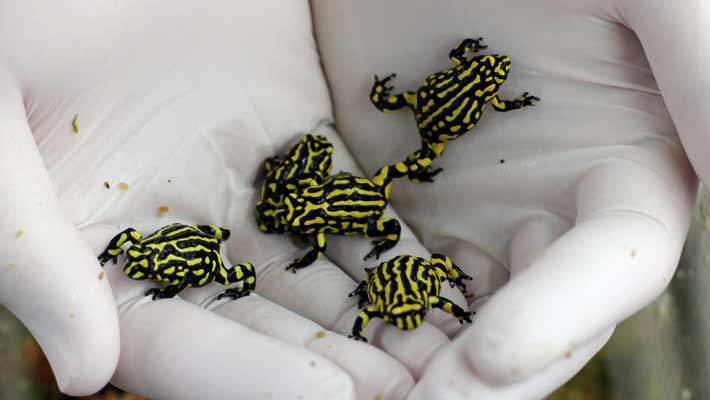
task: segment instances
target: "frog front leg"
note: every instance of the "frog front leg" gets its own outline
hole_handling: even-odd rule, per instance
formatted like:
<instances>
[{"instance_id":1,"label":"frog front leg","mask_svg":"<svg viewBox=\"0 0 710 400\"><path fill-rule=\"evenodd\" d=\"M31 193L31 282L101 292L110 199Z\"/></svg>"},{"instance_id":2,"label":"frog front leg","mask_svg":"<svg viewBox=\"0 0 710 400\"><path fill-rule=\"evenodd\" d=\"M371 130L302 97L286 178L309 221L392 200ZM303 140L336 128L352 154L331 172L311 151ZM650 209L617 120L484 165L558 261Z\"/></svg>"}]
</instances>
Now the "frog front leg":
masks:
<instances>
[{"instance_id":1,"label":"frog front leg","mask_svg":"<svg viewBox=\"0 0 710 400\"><path fill-rule=\"evenodd\" d=\"M372 305L360 311L358 315L353 326L351 335L348 337L360 341L367 342L367 339L363 335L365 329L370 320L374 318L381 318L383 317L381 313L376 306Z\"/></svg>"},{"instance_id":2,"label":"frog front leg","mask_svg":"<svg viewBox=\"0 0 710 400\"><path fill-rule=\"evenodd\" d=\"M380 254L394 247L398 242L400 237L401 229L399 222L395 219L382 217L376 221L369 222L364 233L366 237L384 237L384 239L373 241L374 246L372 249L364 258L364 261L374 256L377 259L379 259Z\"/></svg>"},{"instance_id":3,"label":"frog front leg","mask_svg":"<svg viewBox=\"0 0 710 400\"><path fill-rule=\"evenodd\" d=\"M469 51L476 52L486 49L489 46L481 44L483 39L479 37L480 38L475 39L467 38L462 41L458 44L450 51L449 56L450 60L457 66L461 64L465 61L464 58L465 54Z\"/></svg>"},{"instance_id":4,"label":"frog front leg","mask_svg":"<svg viewBox=\"0 0 710 400\"><path fill-rule=\"evenodd\" d=\"M443 297L437 296L429 296L429 302L434 308L438 308L444 311L458 319L462 325L464 321L470 323L472 322L470 318L472 314L471 312L465 311L459 306L454 303L450 300Z\"/></svg>"},{"instance_id":5,"label":"frog front leg","mask_svg":"<svg viewBox=\"0 0 710 400\"><path fill-rule=\"evenodd\" d=\"M390 86L386 86L387 82L396 76L396 74L392 74L380 80L376 75L370 95L370 99L374 106L383 112L388 112L397 110L407 106L413 109L416 109L417 100L416 99L416 93L410 91L406 91L398 95L390 95L390 91L394 88Z\"/></svg>"},{"instance_id":6,"label":"frog front leg","mask_svg":"<svg viewBox=\"0 0 710 400\"><path fill-rule=\"evenodd\" d=\"M448 280L452 288L455 286L461 291L463 295L467 294L466 287L464 281L467 280L472 280L473 278L465 273L463 271L460 267L456 265L450 257L440 254L432 254L431 263L434 267L437 267L439 272L438 274L440 281Z\"/></svg>"},{"instance_id":7,"label":"frog front leg","mask_svg":"<svg viewBox=\"0 0 710 400\"><path fill-rule=\"evenodd\" d=\"M368 284L367 275L359 284L354 291L348 294L348 297L357 296L359 297L358 302L358 307L361 308L365 306L369 302L366 291L367 286Z\"/></svg>"},{"instance_id":8,"label":"frog front leg","mask_svg":"<svg viewBox=\"0 0 710 400\"><path fill-rule=\"evenodd\" d=\"M528 94L526 91L522 96L512 100L501 100L497 94L492 98L490 99L490 103L493 108L497 111L501 112L505 112L522 108L528 106L535 106L534 101L540 101L540 98Z\"/></svg>"},{"instance_id":9,"label":"frog front leg","mask_svg":"<svg viewBox=\"0 0 710 400\"><path fill-rule=\"evenodd\" d=\"M224 297L230 297L234 299L240 298L249 295L255 288L256 276L254 266L248 262L237 264L226 272L226 278L220 272L217 276L216 280L220 283L227 285L239 282L243 282L241 288L230 288L218 296L218 300Z\"/></svg>"},{"instance_id":10,"label":"frog front leg","mask_svg":"<svg viewBox=\"0 0 710 400\"><path fill-rule=\"evenodd\" d=\"M307 253L301 258L296 260L285 269L287 270L292 269L295 274L298 269L304 268L308 266L314 262L325 252L326 248L326 242L325 233L321 232L316 235L315 240L315 246Z\"/></svg>"},{"instance_id":11,"label":"frog front leg","mask_svg":"<svg viewBox=\"0 0 710 400\"><path fill-rule=\"evenodd\" d=\"M111 258L116 265L118 256L123 253L121 246L127 242L129 242L133 245L139 243L142 238L141 234L133 228L128 228L117 235L112 239L106 249L98 256L101 266L105 265Z\"/></svg>"},{"instance_id":12,"label":"frog front leg","mask_svg":"<svg viewBox=\"0 0 710 400\"><path fill-rule=\"evenodd\" d=\"M153 300L165 298L171 298L173 297L186 288L189 280L187 275L176 284L170 285L163 288L153 288L146 292L146 296L153 295Z\"/></svg>"}]
</instances>

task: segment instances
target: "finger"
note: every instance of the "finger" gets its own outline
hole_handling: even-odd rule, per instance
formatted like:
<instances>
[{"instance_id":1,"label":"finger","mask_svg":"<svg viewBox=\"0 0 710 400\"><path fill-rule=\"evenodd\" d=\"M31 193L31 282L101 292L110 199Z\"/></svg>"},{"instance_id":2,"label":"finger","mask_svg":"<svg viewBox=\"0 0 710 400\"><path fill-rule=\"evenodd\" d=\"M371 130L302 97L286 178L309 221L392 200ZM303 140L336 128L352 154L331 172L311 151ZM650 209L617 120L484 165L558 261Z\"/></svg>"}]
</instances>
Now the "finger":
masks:
<instances>
[{"instance_id":1,"label":"finger","mask_svg":"<svg viewBox=\"0 0 710 400\"><path fill-rule=\"evenodd\" d=\"M431 253L422 245L408 226L398 216L391 206L388 206L385 216L399 220L402 229L399 242L396 247L382 254L379 260L375 259L364 261L364 257L372 248L372 238L334 236L329 238L328 248L326 254L351 277L357 281L361 280L365 274L364 268L375 266L381 262L400 254L407 254L427 259L431 258ZM333 171L348 171L365 176L361 172L340 138L330 125L321 125L317 132L327 137L336 150L333 157ZM439 309L433 309L428 312L425 319L443 331L450 336L456 333L462 326L457 319ZM441 289L441 295L447 298L464 309L467 310L467 302L462 292L445 283ZM457 262L464 263L463 260Z\"/></svg>"},{"instance_id":2,"label":"finger","mask_svg":"<svg viewBox=\"0 0 710 400\"><path fill-rule=\"evenodd\" d=\"M179 299L166 299L155 301L146 298L124 306L121 318L121 356L112 382L123 389L155 399L254 399L258 398L355 399L352 381L348 375L327 359L315 353L261 334Z\"/></svg>"},{"instance_id":3,"label":"finger","mask_svg":"<svg viewBox=\"0 0 710 400\"><path fill-rule=\"evenodd\" d=\"M410 331L402 330L380 319L372 319L368 324L363 335L371 345L381 349L394 357L408 369L416 381L419 379L430 361L439 349L450 343L449 339L443 332L433 325L425 321L415 329ZM360 310L355 306L345 313L340 321L332 329L344 335L350 335L356 319Z\"/></svg>"},{"instance_id":4,"label":"finger","mask_svg":"<svg viewBox=\"0 0 710 400\"><path fill-rule=\"evenodd\" d=\"M486 383L477 376L477 371L472 370L471 366L461 354L465 353L466 340L458 340L441 351L428 367L423 377L416 385L409 397L410 400L449 400L492 399L501 400L540 399L544 398L575 375L605 344L611 336L613 329L609 329L581 346L573 352L567 353L563 359L557 361L536 373L518 382L505 386L493 386Z\"/></svg>"},{"instance_id":5,"label":"finger","mask_svg":"<svg viewBox=\"0 0 710 400\"><path fill-rule=\"evenodd\" d=\"M114 290L121 313L121 357L112 382L129 391L157 398L240 398L249 399L270 394L277 398L302 394L303 398L352 398L352 381L341 369L314 353L265 336L178 299L154 301L144 294L148 289L160 286L156 282L131 280L124 276L121 268L107 264L105 270ZM116 231L108 224L92 224L81 230L97 255ZM202 293L200 288L180 293L187 296ZM312 385L324 378L322 391ZM280 381L278 390L272 390L273 380ZM188 376L175 385L175 376ZM314 376L311 365L316 365L319 370ZM120 256L117 262L122 263L125 257ZM225 287L213 285L212 289L220 287L223 292ZM243 385L250 386L248 390L240 389ZM294 383L301 378L303 383Z\"/></svg>"},{"instance_id":6,"label":"finger","mask_svg":"<svg viewBox=\"0 0 710 400\"><path fill-rule=\"evenodd\" d=\"M297 248L285 237L270 235L260 235L254 226L241 222L232 225L244 227L234 234L234 244L228 245L229 259L238 262L249 260L253 262L257 272L256 291L262 296L318 324L328 330L333 330L343 335L350 335L357 314L356 299L348 296L356 287L355 281L348 276L324 256L309 266L294 273L285 269L293 259L302 254L303 250ZM404 364L416 379L429 359L428 355L443 343L449 343L448 337L432 325L424 323L415 330L417 334L409 335L405 332L401 332L394 326L386 324L377 329L381 321L375 320L370 322L366 335L371 342ZM379 340L380 337L388 338L398 335L400 340Z\"/></svg>"},{"instance_id":7,"label":"finger","mask_svg":"<svg viewBox=\"0 0 710 400\"><path fill-rule=\"evenodd\" d=\"M253 330L297 346L304 347L317 353L330 360L346 372L353 379L357 398L370 399L378 397L389 399L404 399L415 383L407 370L400 363L373 347L353 340L331 331L327 331L317 324L267 300L255 294L235 300L215 300L216 296L225 289L220 286L212 286L203 291L193 290L185 294L184 299L195 301L218 314L241 324Z\"/></svg>"},{"instance_id":8,"label":"finger","mask_svg":"<svg viewBox=\"0 0 710 400\"><path fill-rule=\"evenodd\" d=\"M37 340L48 359L61 391L73 395L87 395L97 391L107 383L115 368L119 352L118 319L112 293L91 250L62 213L26 120L22 95L8 73L0 68L0 185L7 194L0 197L0 238L0 302L6 305L25 325Z\"/></svg>"},{"instance_id":9,"label":"finger","mask_svg":"<svg viewBox=\"0 0 710 400\"><path fill-rule=\"evenodd\" d=\"M660 170L683 172L666 178L654 170L635 163L619 161L604 163L590 170L582 179L578 188L578 219L574 227L551 245L532 264L529 269L515 277L492 297L480 310L474 325L462 339L468 343L466 357L482 380L495 385L508 385L541 369L574 348L637 311L658 296L670 280L678 261L691 215L695 186L690 173L677 167Z\"/></svg>"}]
</instances>

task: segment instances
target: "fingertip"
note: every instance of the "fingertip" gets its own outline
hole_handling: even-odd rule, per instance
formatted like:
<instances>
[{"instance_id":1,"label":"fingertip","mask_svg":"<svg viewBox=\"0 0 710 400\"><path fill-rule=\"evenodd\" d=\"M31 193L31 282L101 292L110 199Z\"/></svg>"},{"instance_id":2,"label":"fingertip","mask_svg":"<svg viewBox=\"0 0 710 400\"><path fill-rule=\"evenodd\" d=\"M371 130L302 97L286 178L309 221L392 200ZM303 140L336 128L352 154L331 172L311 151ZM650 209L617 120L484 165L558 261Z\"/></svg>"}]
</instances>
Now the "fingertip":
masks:
<instances>
[{"instance_id":1,"label":"fingertip","mask_svg":"<svg viewBox=\"0 0 710 400\"><path fill-rule=\"evenodd\" d=\"M351 400L355 398L354 384L350 376L329 360L311 351L261 334L213 313L178 299L164 299L157 301L148 301L133 307L121 317L122 339L122 352L113 382L121 388L153 398L185 399L212 398L287 398Z\"/></svg>"},{"instance_id":2,"label":"fingertip","mask_svg":"<svg viewBox=\"0 0 710 400\"><path fill-rule=\"evenodd\" d=\"M449 339L443 332L433 325L425 321L418 328L411 330L402 330L379 319L372 319L366 327L364 334L369 344L379 348L393 357L406 367L416 380L420 377L428 363L442 346L450 343ZM359 312L358 308L353 308L343 315L334 330L344 335L350 334L355 320Z\"/></svg>"},{"instance_id":3,"label":"fingertip","mask_svg":"<svg viewBox=\"0 0 710 400\"><path fill-rule=\"evenodd\" d=\"M61 392L74 396L83 396L92 394L98 391L108 383L115 370L118 360L120 343L118 319L114 299L106 281L81 288L58 285L51 290L43 290L36 286L30 290L28 296L22 295L9 300L6 305L24 324L36 340L47 358ZM78 282L81 274L76 272ZM92 278L98 281L96 274Z\"/></svg>"}]
</instances>

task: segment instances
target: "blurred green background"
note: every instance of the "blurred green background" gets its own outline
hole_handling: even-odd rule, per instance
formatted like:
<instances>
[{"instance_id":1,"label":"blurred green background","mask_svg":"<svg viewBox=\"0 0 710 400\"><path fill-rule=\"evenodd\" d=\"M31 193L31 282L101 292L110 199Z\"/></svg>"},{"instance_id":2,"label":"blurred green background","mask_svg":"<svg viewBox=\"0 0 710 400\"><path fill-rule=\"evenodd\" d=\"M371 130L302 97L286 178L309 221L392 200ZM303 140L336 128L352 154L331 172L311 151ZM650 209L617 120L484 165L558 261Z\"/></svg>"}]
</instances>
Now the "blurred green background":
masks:
<instances>
[{"instance_id":1,"label":"blurred green background","mask_svg":"<svg viewBox=\"0 0 710 400\"><path fill-rule=\"evenodd\" d=\"M710 345L707 340L710 327L706 305L710 303L710 196L702 192L698 200L693 221L678 270L666 291L653 303L617 327L609 343L567 384L549 396L546 400L594 400L598 399L625 400L634 399L657 400L680 399L710 399ZM0 307L0 400L74 399L57 392L52 373L40 349L22 325L4 308ZM96 395L81 399L137 400L143 397L125 393L109 385Z\"/></svg>"}]
</instances>

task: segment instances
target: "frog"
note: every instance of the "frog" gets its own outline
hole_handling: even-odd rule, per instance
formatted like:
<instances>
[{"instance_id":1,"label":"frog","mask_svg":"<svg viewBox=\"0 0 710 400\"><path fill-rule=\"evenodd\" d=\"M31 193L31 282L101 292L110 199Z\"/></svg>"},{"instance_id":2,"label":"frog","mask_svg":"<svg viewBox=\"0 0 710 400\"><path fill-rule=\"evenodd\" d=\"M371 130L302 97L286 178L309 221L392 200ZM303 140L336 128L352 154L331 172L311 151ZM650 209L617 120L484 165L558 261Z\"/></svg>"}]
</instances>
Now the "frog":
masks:
<instances>
[{"instance_id":1,"label":"frog","mask_svg":"<svg viewBox=\"0 0 710 400\"><path fill-rule=\"evenodd\" d=\"M461 270L450 257L435 252L430 259L404 254L399 255L371 268L365 268L365 277L348 297L359 296L358 307L362 309L355 320L350 337L355 340L367 342L363 334L368 322L375 317L380 318L402 330L412 330L418 327L431 307L441 309L459 320L461 324L465 322L472 323L471 317L474 313L465 310L440 294L441 284L447 279L452 287L457 287L462 294L466 295L465 281L473 279Z\"/></svg>"},{"instance_id":2,"label":"frog","mask_svg":"<svg viewBox=\"0 0 710 400\"><path fill-rule=\"evenodd\" d=\"M268 221L268 226L280 233L284 233L284 227L280 225L279 220L269 211L283 204L283 197L287 192L296 190L297 188L321 182L331 174L333 146L325 136L310 133L305 135L287 151L284 157L275 156L267 158L263 164L261 173L263 180L259 199L256 206L257 220ZM258 223L259 229L264 232L270 231L266 223ZM265 210L262 214L259 210Z\"/></svg>"},{"instance_id":3,"label":"frog","mask_svg":"<svg viewBox=\"0 0 710 400\"><path fill-rule=\"evenodd\" d=\"M380 254L396 246L399 240L401 229L398 219L384 216L385 209L388 203L393 180L406 175L407 167L399 168L395 165L386 165L378 170L371 179L343 172L328 176L323 180L303 179L296 190L288 192L283 199L283 204L274 206L262 202L257 208L257 223L265 233L287 233L310 243L312 247L305 255L293 261L286 269L295 272L310 265L318 259L326 250L326 234L351 235L362 235L367 238L380 237L381 239L373 241L373 249L363 257L365 261L373 257L379 260Z\"/></svg>"},{"instance_id":4,"label":"frog","mask_svg":"<svg viewBox=\"0 0 710 400\"><path fill-rule=\"evenodd\" d=\"M153 300L173 297L187 287L201 287L214 281L226 286L242 281L241 288L229 288L217 297L218 299L227 298L235 299L249 295L255 289L256 283L255 267L249 262L240 263L228 268L224 265L220 252L220 243L230 238L230 230L216 225L187 225L179 223L174 223L165 226L144 238L135 228L127 228L115 236L98 258L102 267L111 259L115 265L119 256L124 252L122 246L127 243L131 244L126 253L127 257L123 265L124 274L133 280L151 280L168 284L165 288L153 288L146 292L146 296L152 296Z\"/></svg>"},{"instance_id":5,"label":"frog","mask_svg":"<svg viewBox=\"0 0 710 400\"><path fill-rule=\"evenodd\" d=\"M443 168L432 169L432 162L443 154L445 143L458 138L474 128L481 117L486 105L490 104L495 111L507 112L533 106L541 99L526 92L519 97L511 100L504 100L499 97L498 91L507 78L512 66L511 58L503 54L474 55L480 51L488 48L480 37L476 39L465 38L449 51L449 58L454 66L434 73L428 76L415 91L407 91L394 95L390 94L394 88L387 85L397 74L391 74L381 79L376 75L370 94L370 101L379 110L386 113L408 107L413 111L421 141L421 148L408 155L406 162L400 163L401 167L412 166L407 175L410 180L416 182L433 182L434 178Z\"/></svg>"}]
</instances>

